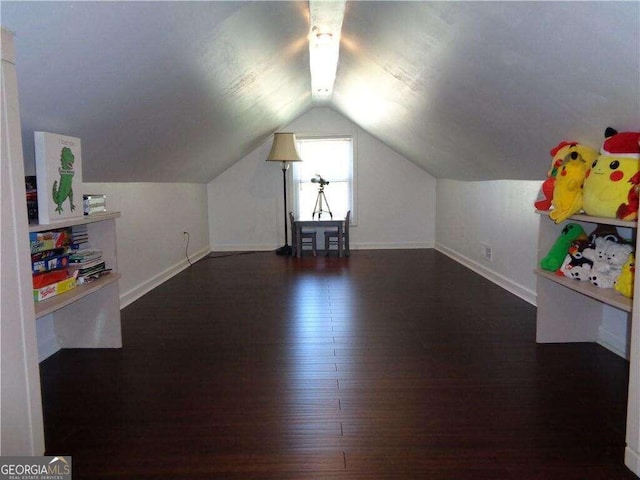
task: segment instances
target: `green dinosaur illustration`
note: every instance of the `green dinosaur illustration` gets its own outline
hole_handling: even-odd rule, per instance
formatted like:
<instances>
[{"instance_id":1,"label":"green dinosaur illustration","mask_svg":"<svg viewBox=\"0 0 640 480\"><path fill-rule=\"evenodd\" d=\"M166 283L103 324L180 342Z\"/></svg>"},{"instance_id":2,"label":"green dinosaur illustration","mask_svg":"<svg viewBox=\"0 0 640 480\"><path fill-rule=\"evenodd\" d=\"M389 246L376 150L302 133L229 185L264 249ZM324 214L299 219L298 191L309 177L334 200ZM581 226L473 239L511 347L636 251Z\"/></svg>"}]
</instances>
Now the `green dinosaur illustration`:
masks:
<instances>
[{"instance_id":1,"label":"green dinosaur illustration","mask_svg":"<svg viewBox=\"0 0 640 480\"><path fill-rule=\"evenodd\" d=\"M59 186L57 180L53 182L52 197L54 202L57 206L55 211L59 213L63 213L63 203L68 197L71 211L75 210L75 206L73 203L73 190L72 185L74 173L73 166L75 158L70 148L66 147L63 147L60 155L61 167L58 169L60 174L60 181Z\"/></svg>"}]
</instances>

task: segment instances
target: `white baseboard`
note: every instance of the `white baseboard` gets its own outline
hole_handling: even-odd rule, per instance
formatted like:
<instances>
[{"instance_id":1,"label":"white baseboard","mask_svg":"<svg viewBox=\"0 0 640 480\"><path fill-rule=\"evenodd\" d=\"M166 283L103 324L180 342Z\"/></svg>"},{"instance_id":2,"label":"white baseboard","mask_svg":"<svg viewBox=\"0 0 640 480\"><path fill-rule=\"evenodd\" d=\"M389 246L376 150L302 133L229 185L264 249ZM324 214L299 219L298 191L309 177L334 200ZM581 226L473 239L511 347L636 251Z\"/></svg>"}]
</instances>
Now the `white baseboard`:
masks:
<instances>
[{"instance_id":1,"label":"white baseboard","mask_svg":"<svg viewBox=\"0 0 640 480\"><path fill-rule=\"evenodd\" d=\"M190 266L186 259L184 259L139 285L120 295L120 309L124 308L180 272ZM203 258L211 252L210 246L208 246L191 255L190 253L189 259L193 263Z\"/></svg>"},{"instance_id":2,"label":"white baseboard","mask_svg":"<svg viewBox=\"0 0 640 480\"><path fill-rule=\"evenodd\" d=\"M636 452L627 446L625 450L625 465L636 475L640 477L640 453Z\"/></svg>"},{"instance_id":3,"label":"white baseboard","mask_svg":"<svg viewBox=\"0 0 640 480\"><path fill-rule=\"evenodd\" d=\"M241 252L264 251L274 251L282 245L264 244L218 244L216 245L211 245L210 251L217 252Z\"/></svg>"},{"instance_id":4,"label":"white baseboard","mask_svg":"<svg viewBox=\"0 0 640 480\"><path fill-rule=\"evenodd\" d=\"M387 249L425 249L434 248L434 242L354 242L350 242L350 250L367 250L378 249L382 250Z\"/></svg>"},{"instance_id":5,"label":"white baseboard","mask_svg":"<svg viewBox=\"0 0 640 480\"><path fill-rule=\"evenodd\" d=\"M350 250L395 249L421 249L434 248L434 242L350 242ZM220 244L211 246L211 251L222 252L234 251L238 252L253 251L275 251L279 246L260 244Z\"/></svg>"},{"instance_id":6,"label":"white baseboard","mask_svg":"<svg viewBox=\"0 0 640 480\"><path fill-rule=\"evenodd\" d=\"M535 291L523 286L475 261L439 243L435 243L435 249L484 277L513 294L519 297L532 305L536 306L537 295Z\"/></svg>"}]
</instances>

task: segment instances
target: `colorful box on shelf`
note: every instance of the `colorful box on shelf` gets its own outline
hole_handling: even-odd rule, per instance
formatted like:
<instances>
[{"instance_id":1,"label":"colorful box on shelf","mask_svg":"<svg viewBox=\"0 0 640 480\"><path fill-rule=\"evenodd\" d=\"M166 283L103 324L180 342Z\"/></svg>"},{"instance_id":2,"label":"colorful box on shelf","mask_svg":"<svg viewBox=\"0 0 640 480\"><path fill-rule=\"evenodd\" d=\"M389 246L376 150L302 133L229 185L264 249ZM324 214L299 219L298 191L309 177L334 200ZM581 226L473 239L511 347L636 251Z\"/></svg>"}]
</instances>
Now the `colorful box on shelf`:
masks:
<instances>
[{"instance_id":1,"label":"colorful box on shelf","mask_svg":"<svg viewBox=\"0 0 640 480\"><path fill-rule=\"evenodd\" d=\"M57 248L61 248L69 245L71 234L71 228L66 228L57 230L44 232L30 232L30 250L32 254L41 252Z\"/></svg>"},{"instance_id":2,"label":"colorful box on shelf","mask_svg":"<svg viewBox=\"0 0 640 480\"><path fill-rule=\"evenodd\" d=\"M39 302L66 292L71 290L76 287L76 282L77 272L74 272L73 275L64 280L55 283L38 289L33 290L34 301Z\"/></svg>"},{"instance_id":3,"label":"colorful box on shelf","mask_svg":"<svg viewBox=\"0 0 640 480\"><path fill-rule=\"evenodd\" d=\"M65 280L71 276L68 270L62 269L64 270L55 270L46 272L38 273L32 275L32 279L33 289L39 289L56 283Z\"/></svg>"},{"instance_id":4,"label":"colorful box on shelf","mask_svg":"<svg viewBox=\"0 0 640 480\"><path fill-rule=\"evenodd\" d=\"M69 264L69 254L61 254L53 256L36 260L32 262L32 273L37 273L60 269L67 267Z\"/></svg>"}]
</instances>

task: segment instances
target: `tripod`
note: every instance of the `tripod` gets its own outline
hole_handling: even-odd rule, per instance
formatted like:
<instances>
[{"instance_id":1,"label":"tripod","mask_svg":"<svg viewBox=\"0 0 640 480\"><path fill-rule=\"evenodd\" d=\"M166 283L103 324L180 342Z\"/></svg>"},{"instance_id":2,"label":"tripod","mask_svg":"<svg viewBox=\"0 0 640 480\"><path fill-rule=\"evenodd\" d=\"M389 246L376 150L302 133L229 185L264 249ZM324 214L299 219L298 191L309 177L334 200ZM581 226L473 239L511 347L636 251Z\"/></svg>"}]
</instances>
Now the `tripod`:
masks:
<instances>
[{"instance_id":1,"label":"tripod","mask_svg":"<svg viewBox=\"0 0 640 480\"><path fill-rule=\"evenodd\" d=\"M313 219L317 213L318 216L318 220L320 220L322 213L329 213L332 220L333 216L331 211L324 192L324 184L321 184L318 189L318 193L315 205L313 214L311 215ZM323 210L323 201L326 206L327 210Z\"/></svg>"}]
</instances>

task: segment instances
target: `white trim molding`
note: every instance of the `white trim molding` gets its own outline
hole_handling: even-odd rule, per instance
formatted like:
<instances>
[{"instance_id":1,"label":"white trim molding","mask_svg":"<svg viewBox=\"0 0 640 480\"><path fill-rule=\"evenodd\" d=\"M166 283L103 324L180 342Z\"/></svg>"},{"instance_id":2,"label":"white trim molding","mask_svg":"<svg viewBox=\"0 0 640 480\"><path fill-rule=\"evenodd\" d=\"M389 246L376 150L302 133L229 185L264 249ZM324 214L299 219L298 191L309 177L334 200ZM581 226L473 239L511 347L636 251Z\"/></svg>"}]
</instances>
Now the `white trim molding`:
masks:
<instances>
[{"instance_id":1,"label":"white trim molding","mask_svg":"<svg viewBox=\"0 0 640 480\"><path fill-rule=\"evenodd\" d=\"M537 296L536 292L508 278L465 256L460 254L449 248L437 242L435 243L435 249L484 277L513 294L519 297L534 306L537 306Z\"/></svg>"},{"instance_id":2,"label":"white trim molding","mask_svg":"<svg viewBox=\"0 0 640 480\"><path fill-rule=\"evenodd\" d=\"M122 309L129 305L163 283L190 266L186 258L168 268L139 285L120 295L120 308ZM211 248L208 246L195 253L190 255L189 260L192 264L205 257L211 252Z\"/></svg>"}]
</instances>

